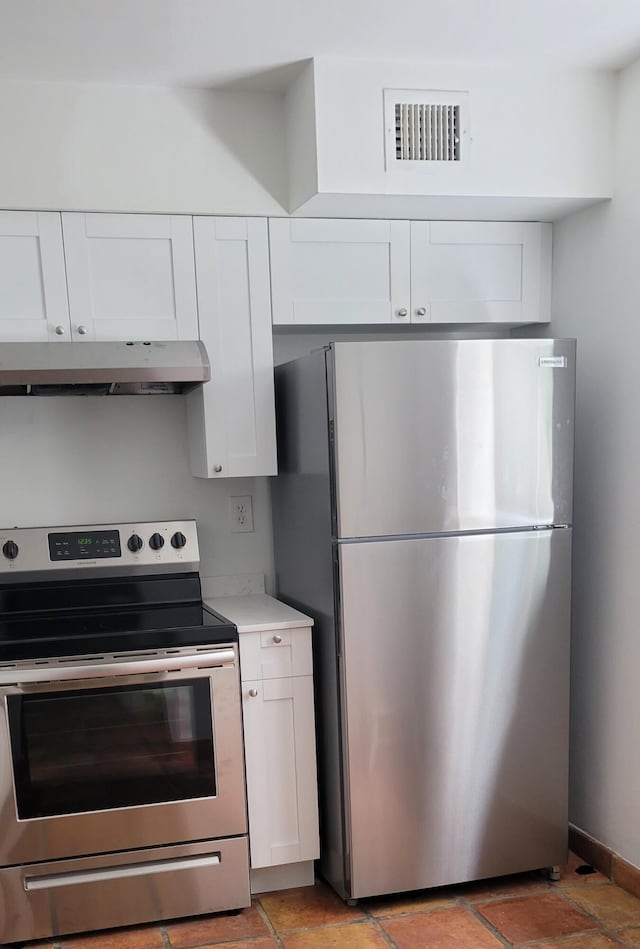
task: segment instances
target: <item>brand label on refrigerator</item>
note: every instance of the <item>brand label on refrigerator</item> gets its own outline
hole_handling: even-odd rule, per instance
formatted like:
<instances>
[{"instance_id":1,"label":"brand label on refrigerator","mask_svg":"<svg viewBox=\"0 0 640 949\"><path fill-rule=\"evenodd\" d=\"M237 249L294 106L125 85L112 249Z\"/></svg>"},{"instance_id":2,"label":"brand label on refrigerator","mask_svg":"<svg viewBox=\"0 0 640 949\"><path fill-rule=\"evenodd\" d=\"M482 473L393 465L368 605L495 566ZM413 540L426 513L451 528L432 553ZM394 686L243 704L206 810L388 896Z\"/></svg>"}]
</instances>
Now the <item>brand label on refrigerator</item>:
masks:
<instances>
[{"instance_id":1,"label":"brand label on refrigerator","mask_svg":"<svg viewBox=\"0 0 640 949\"><path fill-rule=\"evenodd\" d=\"M543 357L539 357L539 367L556 368L567 368L567 356L545 356Z\"/></svg>"}]
</instances>

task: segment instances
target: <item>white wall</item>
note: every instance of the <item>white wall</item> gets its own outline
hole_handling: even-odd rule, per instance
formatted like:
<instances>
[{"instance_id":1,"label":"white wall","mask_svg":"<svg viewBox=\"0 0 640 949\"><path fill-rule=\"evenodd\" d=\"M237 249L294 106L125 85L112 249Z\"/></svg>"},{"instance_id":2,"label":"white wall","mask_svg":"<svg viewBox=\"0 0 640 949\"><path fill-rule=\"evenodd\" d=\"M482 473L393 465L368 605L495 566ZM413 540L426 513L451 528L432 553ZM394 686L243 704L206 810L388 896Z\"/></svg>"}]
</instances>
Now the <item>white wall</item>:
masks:
<instances>
[{"instance_id":1,"label":"white wall","mask_svg":"<svg viewBox=\"0 0 640 949\"><path fill-rule=\"evenodd\" d=\"M283 213L287 184L285 156L283 98L280 94L61 83L1 82L0 87L0 204L2 208L270 215ZM181 397L150 399L0 399L0 524L25 526L194 517L198 521L203 577L265 575L268 589L273 575L268 480L262 479L207 481L193 478L188 470L185 407ZM228 495L253 495L255 533L234 534L229 530Z\"/></svg>"},{"instance_id":2,"label":"white wall","mask_svg":"<svg viewBox=\"0 0 640 949\"><path fill-rule=\"evenodd\" d=\"M314 61L318 134L319 183L322 190L360 193L433 194L529 196L537 195L610 194L612 163L609 135L614 97L613 73L595 71L534 69L411 62L363 62L320 58ZM411 169L385 175L382 112L384 89L452 90L469 91L470 157L468 163L440 165L420 174Z\"/></svg>"},{"instance_id":3,"label":"white wall","mask_svg":"<svg viewBox=\"0 0 640 949\"><path fill-rule=\"evenodd\" d=\"M317 150L314 70L314 62L310 61L302 69L299 76L292 83L287 92L284 105L285 117L289 183L289 207L294 208L298 207L317 192Z\"/></svg>"},{"instance_id":4,"label":"white wall","mask_svg":"<svg viewBox=\"0 0 640 949\"><path fill-rule=\"evenodd\" d=\"M0 398L0 526L70 525L133 520L197 518L203 577L266 574L269 588L273 572L268 479L231 479L214 482L191 477L188 467L185 406L182 396L144 397ZM252 494L255 532L238 534L230 532L227 496Z\"/></svg>"},{"instance_id":5,"label":"white wall","mask_svg":"<svg viewBox=\"0 0 640 949\"><path fill-rule=\"evenodd\" d=\"M554 230L553 335L575 335L578 339L578 377L576 442L571 805L571 821L634 864L640 867L640 737L640 445L640 372L637 361L640 350L640 61L620 74L616 141L617 153L615 197L610 205L590 209L560 222Z\"/></svg>"},{"instance_id":6,"label":"white wall","mask_svg":"<svg viewBox=\"0 0 640 949\"><path fill-rule=\"evenodd\" d=\"M6 81L0 84L0 207L14 209L55 209L109 211L281 215L287 203L283 97L277 94L109 85Z\"/></svg>"}]
</instances>

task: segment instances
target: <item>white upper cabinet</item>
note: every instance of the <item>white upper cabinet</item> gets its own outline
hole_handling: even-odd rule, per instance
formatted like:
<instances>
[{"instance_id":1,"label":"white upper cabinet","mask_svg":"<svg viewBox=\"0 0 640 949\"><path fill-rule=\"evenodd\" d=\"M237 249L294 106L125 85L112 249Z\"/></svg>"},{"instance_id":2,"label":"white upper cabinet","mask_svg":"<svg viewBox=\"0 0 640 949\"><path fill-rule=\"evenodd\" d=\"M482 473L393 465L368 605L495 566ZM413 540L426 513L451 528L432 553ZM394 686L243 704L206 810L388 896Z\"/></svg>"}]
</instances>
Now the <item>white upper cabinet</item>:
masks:
<instances>
[{"instance_id":1,"label":"white upper cabinet","mask_svg":"<svg viewBox=\"0 0 640 949\"><path fill-rule=\"evenodd\" d=\"M72 338L83 340L189 340L198 338L198 326L192 224L192 217L176 215L62 213L62 218L67 271Z\"/></svg>"},{"instance_id":2,"label":"white upper cabinet","mask_svg":"<svg viewBox=\"0 0 640 949\"><path fill-rule=\"evenodd\" d=\"M269 224L273 313L274 325L371 324L409 321L410 294L409 245L409 225L407 221L306 219L270 219Z\"/></svg>"},{"instance_id":3,"label":"white upper cabinet","mask_svg":"<svg viewBox=\"0 0 640 949\"><path fill-rule=\"evenodd\" d=\"M19 212L1 211L0 216L0 341L63 341L69 338L69 317L65 271L65 263L59 214L52 212Z\"/></svg>"},{"instance_id":4,"label":"white upper cabinet","mask_svg":"<svg viewBox=\"0 0 640 949\"><path fill-rule=\"evenodd\" d=\"M411 222L411 272L412 322L451 323L525 323L544 322L550 320L551 225L530 223L476 222Z\"/></svg>"},{"instance_id":5,"label":"white upper cabinet","mask_svg":"<svg viewBox=\"0 0 640 949\"><path fill-rule=\"evenodd\" d=\"M529 323L550 321L551 225L536 223L481 222L434 222L274 219L270 220L273 316L274 325L372 324Z\"/></svg>"},{"instance_id":6,"label":"white upper cabinet","mask_svg":"<svg viewBox=\"0 0 640 949\"><path fill-rule=\"evenodd\" d=\"M193 220L197 269L200 334L211 360L211 381L187 395L191 470L194 475L208 479L277 474L268 240L266 219L197 217Z\"/></svg>"}]
</instances>

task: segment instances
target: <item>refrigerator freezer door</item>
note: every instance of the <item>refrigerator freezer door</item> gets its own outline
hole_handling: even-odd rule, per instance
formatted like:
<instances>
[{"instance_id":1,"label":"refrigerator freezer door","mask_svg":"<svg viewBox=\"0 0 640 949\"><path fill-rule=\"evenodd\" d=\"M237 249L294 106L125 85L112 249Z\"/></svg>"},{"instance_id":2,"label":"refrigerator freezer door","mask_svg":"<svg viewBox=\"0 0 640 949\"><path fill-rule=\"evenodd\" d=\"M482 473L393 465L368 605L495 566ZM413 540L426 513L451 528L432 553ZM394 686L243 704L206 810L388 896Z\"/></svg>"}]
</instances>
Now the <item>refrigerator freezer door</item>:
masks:
<instances>
[{"instance_id":1,"label":"refrigerator freezer door","mask_svg":"<svg viewBox=\"0 0 640 949\"><path fill-rule=\"evenodd\" d=\"M540 524L571 524L572 512L572 482L575 340L396 340L389 342L348 342L334 344L328 356L334 360L334 428L339 538L364 537L521 527Z\"/></svg>"},{"instance_id":2,"label":"refrigerator freezer door","mask_svg":"<svg viewBox=\"0 0 640 949\"><path fill-rule=\"evenodd\" d=\"M570 529L340 544L345 733L346 737L347 852L350 868L349 894L352 898L438 886L560 864L566 859L567 830Z\"/></svg>"}]
</instances>

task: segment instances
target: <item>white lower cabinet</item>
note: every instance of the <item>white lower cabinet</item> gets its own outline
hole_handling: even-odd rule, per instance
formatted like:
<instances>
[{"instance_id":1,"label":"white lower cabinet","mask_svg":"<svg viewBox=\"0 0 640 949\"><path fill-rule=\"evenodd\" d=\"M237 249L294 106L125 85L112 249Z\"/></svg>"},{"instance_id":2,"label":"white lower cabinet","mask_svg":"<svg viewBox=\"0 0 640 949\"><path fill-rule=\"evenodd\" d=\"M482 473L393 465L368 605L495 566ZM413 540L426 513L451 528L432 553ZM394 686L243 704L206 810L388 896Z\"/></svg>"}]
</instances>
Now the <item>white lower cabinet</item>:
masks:
<instances>
[{"instance_id":1,"label":"white lower cabinet","mask_svg":"<svg viewBox=\"0 0 640 949\"><path fill-rule=\"evenodd\" d=\"M273 679L242 681L251 865L253 869L316 859L318 854L317 805L313 697L313 681L311 675Z\"/></svg>"},{"instance_id":2,"label":"white lower cabinet","mask_svg":"<svg viewBox=\"0 0 640 949\"><path fill-rule=\"evenodd\" d=\"M315 741L311 636L310 625L293 628L275 628L269 627L240 633L240 650L251 868L256 869L313 860L319 856Z\"/></svg>"},{"instance_id":3,"label":"white lower cabinet","mask_svg":"<svg viewBox=\"0 0 640 949\"><path fill-rule=\"evenodd\" d=\"M312 619L266 595L212 598L208 604L237 625L239 634L251 875L252 892L258 892L310 884L315 880L313 862L319 855L318 806L311 633Z\"/></svg>"}]
</instances>

